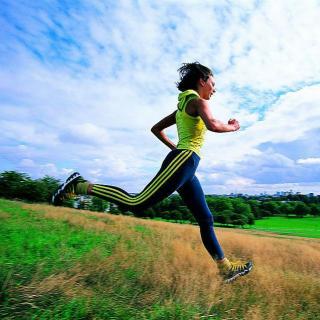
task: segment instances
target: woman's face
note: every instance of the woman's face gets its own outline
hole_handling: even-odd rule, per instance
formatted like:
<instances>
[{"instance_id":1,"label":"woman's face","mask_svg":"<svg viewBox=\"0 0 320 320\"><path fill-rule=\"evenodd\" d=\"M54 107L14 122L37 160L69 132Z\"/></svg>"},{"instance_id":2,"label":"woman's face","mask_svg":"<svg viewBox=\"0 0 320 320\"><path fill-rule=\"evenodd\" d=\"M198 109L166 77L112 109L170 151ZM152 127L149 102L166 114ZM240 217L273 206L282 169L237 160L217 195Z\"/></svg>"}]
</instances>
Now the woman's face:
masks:
<instances>
[{"instance_id":1,"label":"woman's face","mask_svg":"<svg viewBox=\"0 0 320 320\"><path fill-rule=\"evenodd\" d=\"M202 79L200 79L201 86L202 96L204 99L209 100L214 93L216 92L215 85L215 81L213 77L214 76L209 76L209 78L205 81Z\"/></svg>"},{"instance_id":2,"label":"woman's face","mask_svg":"<svg viewBox=\"0 0 320 320\"><path fill-rule=\"evenodd\" d=\"M206 82L206 88L208 96L208 100L210 99L212 95L216 92L215 87L215 81L213 77L211 76L210 75Z\"/></svg>"}]
</instances>

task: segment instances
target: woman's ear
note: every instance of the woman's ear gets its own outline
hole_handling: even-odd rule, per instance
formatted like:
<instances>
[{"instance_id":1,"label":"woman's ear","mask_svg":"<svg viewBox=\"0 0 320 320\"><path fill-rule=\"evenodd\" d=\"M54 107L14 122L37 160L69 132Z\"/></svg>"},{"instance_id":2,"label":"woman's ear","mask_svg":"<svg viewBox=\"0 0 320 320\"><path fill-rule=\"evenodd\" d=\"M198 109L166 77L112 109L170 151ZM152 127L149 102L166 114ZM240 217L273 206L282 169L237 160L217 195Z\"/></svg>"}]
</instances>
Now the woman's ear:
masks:
<instances>
[{"instance_id":1,"label":"woman's ear","mask_svg":"<svg viewBox=\"0 0 320 320\"><path fill-rule=\"evenodd\" d=\"M200 78L199 81L200 86L204 87L203 86L205 85L206 81L203 80L205 79Z\"/></svg>"}]
</instances>

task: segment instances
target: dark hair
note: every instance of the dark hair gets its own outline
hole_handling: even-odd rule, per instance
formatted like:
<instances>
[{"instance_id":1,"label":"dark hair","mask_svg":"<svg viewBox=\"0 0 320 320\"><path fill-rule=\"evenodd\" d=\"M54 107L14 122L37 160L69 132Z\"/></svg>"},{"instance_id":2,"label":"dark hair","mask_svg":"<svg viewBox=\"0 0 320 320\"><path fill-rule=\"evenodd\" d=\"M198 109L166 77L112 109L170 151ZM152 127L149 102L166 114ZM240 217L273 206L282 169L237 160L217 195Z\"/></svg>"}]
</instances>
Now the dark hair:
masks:
<instances>
[{"instance_id":1,"label":"dark hair","mask_svg":"<svg viewBox=\"0 0 320 320\"><path fill-rule=\"evenodd\" d=\"M175 84L177 84L177 88L181 91L186 91L184 90L192 89L196 90L197 88L197 84L199 79L203 79L205 81L210 77L208 76L213 76L213 75L212 71L208 68L202 65L198 62L194 62L192 63L183 63L181 67L178 70L180 78L180 81Z\"/></svg>"}]
</instances>

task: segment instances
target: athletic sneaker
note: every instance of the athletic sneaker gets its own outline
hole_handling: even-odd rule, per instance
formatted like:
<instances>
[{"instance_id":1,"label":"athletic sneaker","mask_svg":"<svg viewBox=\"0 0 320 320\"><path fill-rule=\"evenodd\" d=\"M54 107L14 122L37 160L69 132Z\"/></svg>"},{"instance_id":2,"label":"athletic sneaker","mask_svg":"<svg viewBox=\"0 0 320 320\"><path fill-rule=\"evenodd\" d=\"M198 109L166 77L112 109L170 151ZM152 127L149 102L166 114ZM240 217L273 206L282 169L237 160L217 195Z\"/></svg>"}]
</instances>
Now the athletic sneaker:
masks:
<instances>
[{"instance_id":1,"label":"athletic sneaker","mask_svg":"<svg viewBox=\"0 0 320 320\"><path fill-rule=\"evenodd\" d=\"M80 175L77 171L67 178L65 182L59 186L52 196L52 204L56 206L61 205L63 201L63 200L72 199L75 195L75 187L78 182L85 182L85 181Z\"/></svg>"},{"instance_id":2,"label":"athletic sneaker","mask_svg":"<svg viewBox=\"0 0 320 320\"><path fill-rule=\"evenodd\" d=\"M225 283L230 283L237 279L238 277L247 275L251 270L253 267L253 263L254 262L250 261L246 263L232 262L225 258L223 263L219 263L218 265L219 271L220 269L220 274L223 278Z\"/></svg>"}]
</instances>

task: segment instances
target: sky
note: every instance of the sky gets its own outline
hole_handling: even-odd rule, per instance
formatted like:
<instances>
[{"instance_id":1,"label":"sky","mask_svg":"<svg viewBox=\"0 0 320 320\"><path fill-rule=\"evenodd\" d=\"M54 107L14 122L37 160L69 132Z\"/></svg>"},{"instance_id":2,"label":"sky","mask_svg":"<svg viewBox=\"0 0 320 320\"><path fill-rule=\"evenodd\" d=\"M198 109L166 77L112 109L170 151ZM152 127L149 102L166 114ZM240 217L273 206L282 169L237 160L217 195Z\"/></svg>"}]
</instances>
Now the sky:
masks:
<instances>
[{"instance_id":1,"label":"sky","mask_svg":"<svg viewBox=\"0 0 320 320\"><path fill-rule=\"evenodd\" d=\"M112 184L131 192L139 192L155 175L169 150L149 131L153 125L176 109L178 91L175 84L179 79L177 69L185 62L199 61L213 70L217 92L209 102L214 117L225 122L235 117L241 124L240 131L229 133L207 132L197 173L206 194L221 194L240 193L255 194L288 191L320 194L320 0L276 0L198 1L194 0L124 1L72 0L14 1L0 0L0 172L13 170L26 173L34 179L48 175L64 180L72 171L78 171L87 179L95 183ZM165 131L176 144L177 140L176 127L172 126Z\"/></svg>"}]
</instances>

